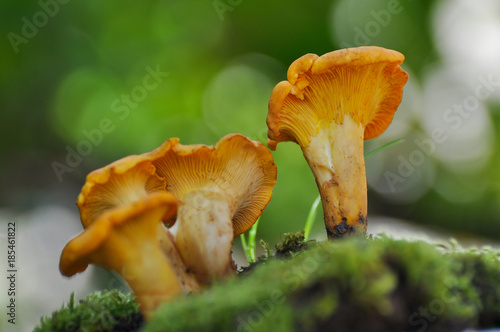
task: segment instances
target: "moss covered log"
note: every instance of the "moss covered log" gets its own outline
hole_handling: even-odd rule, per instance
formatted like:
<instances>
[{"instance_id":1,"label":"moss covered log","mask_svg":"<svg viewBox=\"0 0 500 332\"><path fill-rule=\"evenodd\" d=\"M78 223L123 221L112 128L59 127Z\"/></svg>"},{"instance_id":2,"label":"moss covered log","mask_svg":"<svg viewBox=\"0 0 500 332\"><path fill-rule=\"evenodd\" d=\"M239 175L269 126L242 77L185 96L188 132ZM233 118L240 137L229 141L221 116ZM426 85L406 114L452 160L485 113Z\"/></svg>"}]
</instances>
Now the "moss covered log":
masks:
<instances>
[{"instance_id":1,"label":"moss covered log","mask_svg":"<svg viewBox=\"0 0 500 332\"><path fill-rule=\"evenodd\" d=\"M291 235L276 247L278 255L262 261L247 273L241 274L239 278L211 287L200 295L183 297L160 308L151 321L143 327L143 331L291 331L428 331L460 331L469 327L487 327L500 326L500 263L498 253L489 250L461 252L453 249L444 251L428 243L400 241L385 238L369 239L350 239L332 242L301 244L301 236ZM309 248L286 256L286 249ZM96 331L113 331L113 329L96 329ZM52 319L45 319L43 324L49 324Z\"/></svg>"}]
</instances>

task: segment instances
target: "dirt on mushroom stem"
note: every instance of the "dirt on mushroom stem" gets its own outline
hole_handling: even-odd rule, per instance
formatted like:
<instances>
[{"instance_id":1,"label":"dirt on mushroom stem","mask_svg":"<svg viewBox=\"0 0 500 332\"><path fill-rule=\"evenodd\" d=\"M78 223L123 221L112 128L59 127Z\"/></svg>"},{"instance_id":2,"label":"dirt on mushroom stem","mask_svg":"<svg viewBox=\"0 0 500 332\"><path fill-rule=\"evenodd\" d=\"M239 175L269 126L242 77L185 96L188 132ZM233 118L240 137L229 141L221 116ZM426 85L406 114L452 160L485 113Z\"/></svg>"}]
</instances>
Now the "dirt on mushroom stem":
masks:
<instances>
[{"instance_id":1,"label":"dirt on mushroom stem","mask_svg":"<svg viewBox=\"0 0 500 332\"><path fill-rule=\"evenodd\" d=\"M343 122L339 124L334 122L324 128L320 128L317 135L311 138L309 145L303 148L303 153L315 177L321 197L324 213L325 225L329 239L357 235L362 235L366 233L367 195L366 175L363 150L363 135L364 129L363 125L354 121L350 116L346 115Z\"/></svg>"}]
</instances>

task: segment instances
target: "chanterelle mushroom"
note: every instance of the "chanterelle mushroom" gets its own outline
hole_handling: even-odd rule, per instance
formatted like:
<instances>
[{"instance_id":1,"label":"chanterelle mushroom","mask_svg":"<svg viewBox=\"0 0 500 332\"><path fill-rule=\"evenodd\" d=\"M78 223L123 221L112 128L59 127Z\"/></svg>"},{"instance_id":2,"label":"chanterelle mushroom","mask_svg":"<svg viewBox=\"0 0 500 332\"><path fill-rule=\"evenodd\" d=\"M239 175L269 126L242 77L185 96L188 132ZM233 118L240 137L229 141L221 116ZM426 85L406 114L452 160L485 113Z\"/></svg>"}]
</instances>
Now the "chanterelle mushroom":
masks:
<instances>
[{"instance_id":1,"label":"chanterelle mushroom","mask_svg":"<svg viewBox=\"0 0 500 332\"><path fill-rule=\"evenodd\" d=\"M63 275L70 276L83 271L92 263L112 270L121 275L132 289L140 306L141 311L148 320L156 307L162 303L183 292L182 288L157 239L160 230L159 226L163 217L170 217L176 213L177 207L177 200L171 193L159 192L147 196L131 204L111 209L100 216L79 235L68 242L63 250L60 260L60 270Z\"/></svg>"},{"instance_id":2,"label":"chanterelle mushroom","mask_svg":"<svg viewBox=\"0 0 500 332\"><path fill-rule=\"evenodd\" d=\"M252 141L239 134L231 134L222 138L215 146L197 145L181 145L177 138L170 139L157 149L151 152L151 158L158 174L166 180L168 191L173 193L180 201L176 222L174 226L175 242L188 268L193 272L200 283L205 284L231 274L234 270L231 255L233 238L248 230L261 214L269 202L276 179L277 171L271 154L261 142Z\"/></svg>"},{"instance_id":3,"label":"chanterelle mushroom","mask_svg":"<svg viewBox=\"0 0 500 332\"><path fill-rule=\"evenodd\" d=\"M367 190L363 149L363 141L380 135L390 124L401 100L403 87L407 81L409 75L399 67L405 58L401 53L379 47L360 47L335 51L319 57L314 54L306 54L292 63L287 72L288 81L283 81L277 84L270 97L267 121L268 127L268 145L273 151L279 142L292 141L298 143L315 177L321 196L327 233L329 238L366 233L367 197Z\"/></svg>"},{"instance_id":4,"label":"chanterelle mushroom","mask_svg":"<svg viewBox=\"0 0 500 332\"><path fill-rule=\"evenodd\" d=\"M80 213L81 221L85 229L89 227L93 222L106 212L118 207L124 207L144 199L154 193L165 192L166 182L155 173L155 168L146 155L131 155L118 160L89 174L78 198L77 203ZM186 272L186 268L176 248L172 237L162 224L158 224L158 239L179 281L186 292L198 291L199 285L191 274ZM175 213L163 220L168 221Z\"/></svg>"}]
</instances>

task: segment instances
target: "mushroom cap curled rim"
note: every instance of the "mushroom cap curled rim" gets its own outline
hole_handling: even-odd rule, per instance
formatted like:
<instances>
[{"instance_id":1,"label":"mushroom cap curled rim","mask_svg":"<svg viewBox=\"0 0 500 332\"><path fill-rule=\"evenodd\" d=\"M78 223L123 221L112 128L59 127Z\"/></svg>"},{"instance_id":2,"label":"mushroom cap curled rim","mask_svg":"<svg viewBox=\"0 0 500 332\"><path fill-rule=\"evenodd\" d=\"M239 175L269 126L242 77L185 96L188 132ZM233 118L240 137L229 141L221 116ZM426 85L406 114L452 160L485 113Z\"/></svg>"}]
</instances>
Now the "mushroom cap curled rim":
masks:
<instances>
[{"instance_id":1,"label":"mushroom cap curled rim","mask_svg":"<svg viewBox=\"0 0 500 332\"><path fill-rule=\"evenodd\" d=\"M290 66L287 73L287 81L280 82L274 88L269 101L269 110L267 119L268 131L268 147L274 151L278 142L291 141L298 143L302 147L307 147L311 138L317 134L321 126L326 126L333 121L341 124L346 114L364 126L364 140L370 139L382 134L392 121L395 112L401 102L403 87L408 79L408 74L398 66L404 61L404 55L396 51L373 46L337 50L320 56L313 54L307 54L294 61Z\"/></svg>"},{"instance_id":2,"label":"mushroom cap curled rim","mask_svg":"<svg viewBox=\"0 0 500 332\"><path fill-rule=\"evenodd\" d=\"M86 181L77 199L77 205L79 209L82 225L86 228L105 212L116 207L123 206L136 202L151 193L165 191L165 181L158 176L155 172L155 168L145 155L130 155L101 168L93 171L87 175Z\"/></svg>"},{"instance_id":3,"label":"mushroom cap curled rim","mask_svg":"<svg viewBox=\"0 0 500 332\"><path fill-rule=\"evenodd\" d=\"M181 145L178 138L171 138L149 154L157 173L166 180L166 190L173 193L181 202L186 195L194 191L210 188L224 194L231 203L234 210L232 221L233 225L234 237L243 233L251 227L262 213L272 196L272 189L276 182L277 170L270 151L260 142L251 140L240 134L229 134L220 139L216 146L198 145Z\"/></svg>"},{"instance_id":4,"label":"mushroom cap curled rim","mask_svg":"<svg viewBox=\"0 0 500 332\"><path fill-rule=\"evenodd\" d=\"M61 273L66 276L71 276L77 273L84 271L90 263L97 263L103 265L107 262L110 269L122 259L121 255L125 256L127 251L136 250L131 246L115 248L114 252L104 252L97 254L100 248L118 232L121 227L127 227L126 223L133 219L138 218L154 210L160 210L162 215L169 217L175 214L177 210L178 201L172 194L164 192L153 193L140 200L128 205L114 208L105 212L90 225L79 235L68 242L62 252L59 265ZM156 235L158 223L161 219L149 218L143 218L144 227L136 227L144 232L134 232L132 242L149 241L154 244L157 239ZM97 259L92 255L98 255L97 262L91 261ZM114 245L119 241L113 241Z\"/></svg>"}]
</instances>

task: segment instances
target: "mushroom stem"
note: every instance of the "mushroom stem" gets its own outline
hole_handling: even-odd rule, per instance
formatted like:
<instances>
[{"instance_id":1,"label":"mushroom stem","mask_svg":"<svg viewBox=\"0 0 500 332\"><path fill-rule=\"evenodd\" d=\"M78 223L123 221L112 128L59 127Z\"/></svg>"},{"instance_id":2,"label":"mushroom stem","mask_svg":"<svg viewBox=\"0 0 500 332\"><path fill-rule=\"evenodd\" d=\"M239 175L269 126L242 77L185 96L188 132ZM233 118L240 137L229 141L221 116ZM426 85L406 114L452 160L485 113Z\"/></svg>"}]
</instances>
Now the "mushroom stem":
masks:
<instances>
[{"instance_id":1,"label":"mushroom stem","mask_svg":"<svg viewBox=\"0 0 500 332\"><path fill-rule=\"evenodd\" d=\"M146 320L150 320L157 307L175 296L184 293L181 285L177 282L177 278L173 270L169 265L163 253L157 248L157 244L150 243L146 243L139 247L134 248L136 258L127 259L128 263L123 265L120 270L116 271L124 278L134 293L137 301L140 305L139 307Z\"/></svg>"},{"instance_id":2,"label":"mushroom stem","mask_svg":"<svg viewBox=\"0 0 500 332\"><path fill-rule=\"evenodd\" d=\"M208 284L213 281L218 280L234 273L235 269L231 257L231 251L234 234L232 223L232 217L234 213L234 202L221 192L210 188L190 192L184 196L178 209L177 228L175 235L175 242L188 269L193 272L200 284Z\"/></svg>"},{"instance_id":3,"label":"mushroom stem","mask_svg":"<svg viewBox=\"0 0 500 332\"><path fill-rule=\"evenodd\" d=\"M360 123L353 120L350 116L346 115L341 123L333 122L327 126L320 127L318 134L311 139L310 144L302 149L305 157L315 177L321 197L327 234L329 239L358 234L364 234L366 230L367 200L367 192L366 175L363 151L363 144L364 126Z\"/></svg>"},{"instance_id":4,"label":"mushroom stem","mask_svg":"<svg viewBox=\"0 0 500 332\"><path fill-rule=\"evenodd\" d=\"M95 252L93 261L99 265L107 267L121 275L131 288L135 295L141 311L147 320L150 320L155 309L161 304L184 292L183 288L179 282L175 271L170 264L159 242L154 240L160 238L160 221L167 211L172 210L169 194L162 193L155 194L148 202L144 203L145 207L143 211L136 211L133 215L129 215L125 211L122 216L110 215L110 219L115 231L110 236L99 252ZM128 210L134 210L132 206Z\"/></svg>"},{"instance_id":5,"label":"mushroom stem","mask_svg":"<svg viewBox=\"0 0 500 332\"><path fill-rule=\"evenodd\" d=\"M177 279L184 291L184 293L199 292L200 287L194 275L188 271L187 272L186 266L174 242L174 239L172 235L169 231L165 229L163 225L159 225L159 234L159 242L163 252L164 252L170 265L174 272L177 277Z\"/></svg>"}]
</instances>

